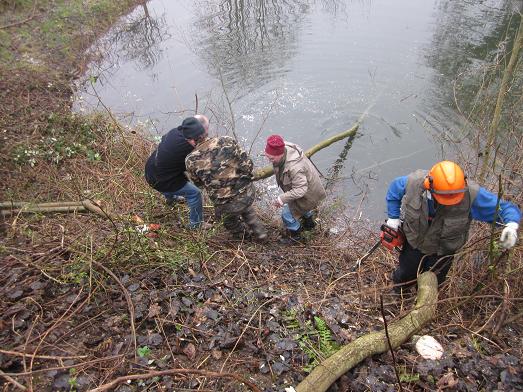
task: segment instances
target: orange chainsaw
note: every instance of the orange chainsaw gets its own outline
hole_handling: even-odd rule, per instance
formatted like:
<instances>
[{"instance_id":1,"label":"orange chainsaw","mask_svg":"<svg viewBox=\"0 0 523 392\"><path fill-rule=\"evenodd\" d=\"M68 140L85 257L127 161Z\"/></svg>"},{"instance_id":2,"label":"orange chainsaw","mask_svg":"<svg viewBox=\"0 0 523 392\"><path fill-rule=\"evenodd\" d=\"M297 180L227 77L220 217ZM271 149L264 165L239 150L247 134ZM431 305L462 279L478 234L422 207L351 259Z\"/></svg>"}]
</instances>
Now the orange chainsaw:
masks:
<instances>
[{"instance_id":1,"label":"orange chainsaw","mask_svg":"<svg viewBox=\"0 0 523 392\"><path fill-rule=\"evenodd\" d=\"M399 227L396 231L384 224L380 228L381 230L380 237L378 241L372 246L370 250L355 263L352 269L353 272L358 269L363 261L364 261L381 245L382 245L391 251L395 249L400 249L404 242L405 238L403 231Z\"/></svg>"}]
</instances>

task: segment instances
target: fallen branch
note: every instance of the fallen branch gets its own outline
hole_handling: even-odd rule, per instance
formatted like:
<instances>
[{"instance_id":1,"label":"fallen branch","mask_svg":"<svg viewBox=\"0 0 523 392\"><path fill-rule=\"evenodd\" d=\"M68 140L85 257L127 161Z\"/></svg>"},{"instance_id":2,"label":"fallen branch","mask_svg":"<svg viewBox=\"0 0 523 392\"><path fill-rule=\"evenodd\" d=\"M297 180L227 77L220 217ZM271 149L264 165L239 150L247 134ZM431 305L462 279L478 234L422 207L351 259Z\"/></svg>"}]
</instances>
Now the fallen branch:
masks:
<instances>
[{"instance_id":1,"label":"fallen branch","mask_svg":"<svg viewBox=\"0 0 523 392\"><path fill-rule=\"evenodd\" d=\"M10 201L8 202L0 202L0 209L20 209L28 207L30 208L33 207L51 207L74 206L80 206L82 205L81 201L77 201L69 202L65 201L55 202L37 203L25 202L16 202Z\"/></svg>"},{"instance_id":2,"label":"fallen branch","mask_svg":"<svg viewBox=\"0 0 523 392\"><path fill-rule=\"evenodd\" d=\"M0 202L0 212L2 216L7 216L22 213L57 212L82 212L89 211L108 219L113 220L119 220L121 217L115 214L109 213L101 209L98 205L87 199L77 202L54 202L42 203L20 202Z\"/></svg>"},{"instance_id":3,"label":"fallen branch","mask_svg":"<svg viewBox=\"0 0 523 392\"><path fill-rule=\"evenodd\" d=\"M142 374L136 374L119 377L112 381L90 390L87 392L100 392L109 390L121 383L127 382L129 380L141 380L154 377L158 377L166 375L181 374L193 374L206 377L225 378L230 378L246 385L254 392L263 392L256 385L233 373L223 373L194 369L185 369L180 368L176 369L172 369L160 371L152 371Z\"/></svg>"},{"instance_id":4,"label":"fallen branch","mask_svg":"<svg viewBox=\"0 0 523 392\"><path fill-rule=\"evenodd\" d=\"M383 353L389 349L384 330L367 334L346 345L315 368L296 388L296 392L324 392L342 375L366 358L373 355ZM416 305L406 316L392 323L388 328L391 348L397 348L432 319L435 313L438 294L436 275L432 272L425 272L418 277L418 293Z\"/></svg>"},{"instance_id":5,"label":"fallen branch","mask_svg":"<svg viewBox=\"0 0 523 392\"><path fill-rule=\"evenodd\" d=\"M33 206L29 206L17 209L3 209L0 211L2 216L15 215L21 213L38 213L61 212L82 212L86 211L86 208L80 204L72 206L53 206L47 207Z\"/></svg>"},{"instance_id":6,"label":"fallen branch","mask_svg":"<svg viewBox=\"0 0 523 392\"><path fill-rule=\"evenodd\" d=\"M74 356L57 356L39 355L35 355L19 352L0 349L0 353L7 355L17 356L24 357L32 357L40 359L48 359L61 361L65 360L78 359L88 358L87 357L86 355Z\"/></svg>"},{"instance_id":7,"label":"fallen branch","mask_svg":"<svg viewBox=\"0 0 523 392\"><path fill-rule=\"evenodd\" d=\"M327 147L336 142L355 135L356 134L360 124L360 122L358 122L349 129L343 132L329 138L315 145L306 151L305 156L310 157L319 151ZM254 182L272 176L274 172L272 165L263 168L256 171L254 175Z\"/></svg>"}]
</instances>

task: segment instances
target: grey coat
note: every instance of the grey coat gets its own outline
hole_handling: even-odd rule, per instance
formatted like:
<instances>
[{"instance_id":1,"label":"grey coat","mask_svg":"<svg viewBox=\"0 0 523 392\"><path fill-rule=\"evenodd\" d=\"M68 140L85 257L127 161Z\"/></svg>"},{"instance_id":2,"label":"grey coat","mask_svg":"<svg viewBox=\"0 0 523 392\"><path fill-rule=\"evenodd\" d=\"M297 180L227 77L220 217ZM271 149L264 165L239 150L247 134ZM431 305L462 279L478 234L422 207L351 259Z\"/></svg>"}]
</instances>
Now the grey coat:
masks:
<instances>
[{"instance_id":1,"label":"grey coat","mask_svg":"<svg viewBox=\"0 0 523 392\"><path fill-rule=\"evenodd\" d=\"M278 185L284 192L280 197L282 202L289 205L290 210L294 217L299 218L305 213L317 207L322 200L326 197L326 193L321 181L318 170L306 156L301 148L294 143L285 142L286 148L286 155L283 167L275 167L275 174Z\"/></svg>"}]
</instances>

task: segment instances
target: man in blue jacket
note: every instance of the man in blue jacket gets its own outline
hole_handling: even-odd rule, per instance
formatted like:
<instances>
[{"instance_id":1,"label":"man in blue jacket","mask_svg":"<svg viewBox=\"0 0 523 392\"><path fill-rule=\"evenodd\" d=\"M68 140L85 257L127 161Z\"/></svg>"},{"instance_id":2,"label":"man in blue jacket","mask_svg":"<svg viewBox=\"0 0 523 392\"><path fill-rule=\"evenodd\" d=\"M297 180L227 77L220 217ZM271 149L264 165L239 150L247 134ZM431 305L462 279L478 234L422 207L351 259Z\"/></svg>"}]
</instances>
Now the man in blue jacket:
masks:
<instances>
[{"instance_id":1,"label":"man in blue jacket","mask_svg":"<svg viewBox=\"0 0 523 392\"><path fill-rule=\"evenodd\" d=\"M195 185L190 182L186 176L185 158L193 151L194 147L188 143L183 133L192 134L198 134L208 131L209 121L205 116L201 115L195 115L197 116L185 118L180 126L171 130L163 136L158 146L147 160L145 167L145 176L146 180L150 186L159 192L165 197L168 204L180 197L184 197L189 207L189 227L194 229L202 226L203 222L203 208L201 192Z\"/></svg>"},{"instance_id":2,"label":"man in blue jacket","mask_svg":"<svg viewBox=\"0 0 523 392\"><path fill-rule=\"evenodd\" d=\"M511 249L517 241L517 232L521 218L521 213L517 206L510 202L501 200L497 216L496 215L497 195L491 193L465 177L462 169L455 162L443 161L433 166L430 171L418 170L408 175L396 178L390 185L386 196L388 215L387 226L395 231L401 227L400 212L403 220L402 229L406 239L399 256L399 265L391 277L396 285L414 282L418 273L433 269L437 274L439 284L444 281L455 256L466 242L472 219L491 223L495 219L498 224L504 226L500 239L500 248ZM401 286L396 286L398 292Z\"/></svg>"}]
</instances>

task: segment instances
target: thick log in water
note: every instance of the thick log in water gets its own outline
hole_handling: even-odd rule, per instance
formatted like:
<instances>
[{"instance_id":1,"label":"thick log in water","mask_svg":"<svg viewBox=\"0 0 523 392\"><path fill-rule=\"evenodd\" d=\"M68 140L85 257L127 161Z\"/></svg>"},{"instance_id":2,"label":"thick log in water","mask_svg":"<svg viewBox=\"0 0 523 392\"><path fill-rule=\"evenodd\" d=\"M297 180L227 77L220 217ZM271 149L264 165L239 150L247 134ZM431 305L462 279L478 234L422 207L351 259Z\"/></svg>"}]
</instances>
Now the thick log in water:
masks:
<instances>
[{"instance_id":1,"label":"thick log in water","mask_svg":"<svg viewBox=\"0 0 523 392\"><path fill-rule=\"evenodd\" d=\"M385 330L365 335L346 345L315 368L296 388L296 392L324 392L342 375L366 358L373 355L383 353L389 350ZM407 340L433 318L435 314L438 295L438 287L436 275L432 272L425 272L418 277L418 294L415 308L404 317L388 325L388 331L392 348L397 348Z\"/></svg>"},{"instance_id":2,"label":"thick log in water","mask_svg":"<svg viewBox=\"0 0 523 392\"><path fill-rule=\"evenodd\" d=\"M361 122L357 122L354 126L347 130L343 132L333 136L317 144L305 151L305 156L310 157L317 152L327 147L336 142L355 135ZM254 182L272 176L274 172L272 165L263 168L256 171L254 177Z\"/></svg>"}]
</instances>

